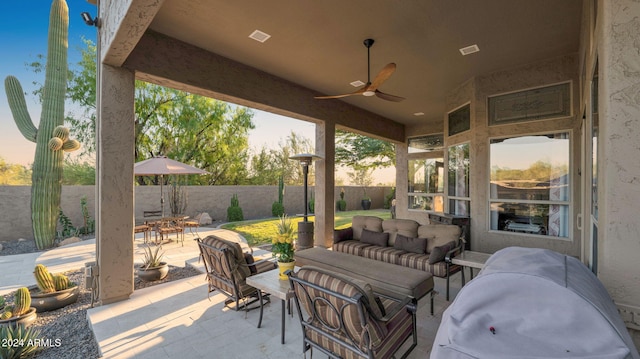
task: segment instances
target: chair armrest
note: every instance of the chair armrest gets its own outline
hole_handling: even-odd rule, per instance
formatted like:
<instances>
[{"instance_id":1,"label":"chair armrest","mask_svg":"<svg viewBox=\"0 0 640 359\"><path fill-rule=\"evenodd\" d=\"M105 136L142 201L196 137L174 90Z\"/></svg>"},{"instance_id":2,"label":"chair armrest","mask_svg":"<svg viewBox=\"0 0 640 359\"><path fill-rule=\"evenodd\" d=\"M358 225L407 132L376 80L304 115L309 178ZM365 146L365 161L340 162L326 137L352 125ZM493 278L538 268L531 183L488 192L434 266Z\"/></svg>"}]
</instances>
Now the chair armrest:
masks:
<instances>
[{"instance_id":1,"label":"chair armrest","mask_svg":"<svg viewBox=\"0 0 640 359\"><path fill-rule=\"evenodd\" d=\"M253 262L254 263L249 264L245 263L239 265L245 266L249 268L252 267L256 269L256 274L261 273L267 270L271 270L276 268L277 264L270 259L266 258L261 260ZM265 263L271 263L273 267L269 268L269 266L264 266L264 268L262 268ZM258 270L261 268L263 269L262 271Z\"/></svg>"},{"instance_id":2,"label":"chair armrest","mask_svg":"<svg viewBox=\"0 0 640 359\"><path fill-rule=\"evenodd\" d=\"M446 253L445 258L445 262L450 264L451 263L451 259L455 257L457 255L461 253L464 249L464 244L459 245L459 246L452 249Z\"/></svg>"},{"instance_id":3,"label":"chair armrest","mask_svg":"<svg viewBox=\"0 0 640 359\"><path fill-rule=\"evenodd\" d=\"M385 295L376 293L378 296L387 298L397 302L393 304L382 318L375 318L383 322L386 322L392 319L400 310L405 309L414 315L417 311L417 299L411 296L407 296L402 300Z\"/></svg>"}]
</instances>

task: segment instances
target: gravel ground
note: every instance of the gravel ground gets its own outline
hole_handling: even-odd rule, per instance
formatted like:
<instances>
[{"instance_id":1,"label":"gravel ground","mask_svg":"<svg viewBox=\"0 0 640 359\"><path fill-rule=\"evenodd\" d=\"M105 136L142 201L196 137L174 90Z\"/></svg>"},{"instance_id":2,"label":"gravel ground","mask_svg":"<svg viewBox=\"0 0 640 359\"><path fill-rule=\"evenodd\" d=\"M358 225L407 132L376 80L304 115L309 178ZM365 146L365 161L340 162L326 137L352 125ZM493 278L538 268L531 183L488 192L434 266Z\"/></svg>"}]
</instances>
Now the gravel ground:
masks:
<instances>
[{"instance_id":1,"label":"gravel ground","mask_svg":"<svg viewBox=\"0 0 640 359\"><path fill-rule=\"evenodd\" d=\"M31 327L40 331L40 338L49 340L54 345L42 349L32 358L41 359L76 359L99 358L98 346L87 321L86 314L87 309L91 308L91 292L84 287L84 270L78 270L65 273L72 282L78 283L80 289L79 300L75 303L54 311L38 313L36 322ZM182 267L170 266L169 274L164 280L153 282L143 282L136 277L133 285L136 290L200 274L197 270L190 267ZM34 241L11 241L2 243L3 249L0 255L27 253L37 251ZM8 304L13 301L13 293L4 296ZM55 346L58 342L60 346Z\"/></svg>"}]
</instances>

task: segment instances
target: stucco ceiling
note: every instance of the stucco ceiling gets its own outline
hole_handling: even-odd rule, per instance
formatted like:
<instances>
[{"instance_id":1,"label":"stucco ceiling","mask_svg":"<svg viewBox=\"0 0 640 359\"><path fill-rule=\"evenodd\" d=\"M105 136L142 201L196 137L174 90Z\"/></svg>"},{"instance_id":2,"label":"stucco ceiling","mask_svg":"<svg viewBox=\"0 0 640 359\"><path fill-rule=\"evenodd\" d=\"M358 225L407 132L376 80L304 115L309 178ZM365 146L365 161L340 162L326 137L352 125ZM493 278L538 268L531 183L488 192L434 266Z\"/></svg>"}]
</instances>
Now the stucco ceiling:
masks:
<instances>
[{"instance_id":1,"label":"stucco ceiling","mask_svg":"<svg viewBox=\"0 0 640 359\"><path fill-rule=\"evenodd\" d=\"M578 52L582 0L320 0L235 1L221 0L166 0L150 26L153 30L317 91L318 95L347 93L356 90L349 83L356 80L367 81L367 55L363 40L371 37L376 41L371 50L371 67L372 77L389 62L397 63L397 71L379 89L384 92L407 98L403 102L395 103L372 97L354 96L335 101L344 101L409 126L441 122L445 111L445 97L447 92L474 76L571 53ZM256 29L270 34L271 38L263 44L248 36ZM477 43L481 51L464 57L458 49ZM413 116L417 112L424 112L425 116Z\"/></svg>"}]
</instances>

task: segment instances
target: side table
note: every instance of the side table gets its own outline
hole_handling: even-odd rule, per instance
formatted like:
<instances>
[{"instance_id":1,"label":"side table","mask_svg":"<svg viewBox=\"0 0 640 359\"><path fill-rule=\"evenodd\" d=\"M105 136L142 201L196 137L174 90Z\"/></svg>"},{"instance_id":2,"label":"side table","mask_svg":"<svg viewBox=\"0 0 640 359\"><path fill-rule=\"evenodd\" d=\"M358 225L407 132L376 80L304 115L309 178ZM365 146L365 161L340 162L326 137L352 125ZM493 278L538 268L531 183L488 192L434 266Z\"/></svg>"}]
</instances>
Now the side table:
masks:
<instances>
[{"instance_id":1,"label":"side table","mask_svg":"<svg viewBox=\"0 0 640 359\"><path fill-rule=\"evenodd\" d=\"M482 269L489 258L491 254L479 252L471 251L465 251L460 254L452 258L445 258L446 264L453 264L462 266L462 286L466 285L465 284L464 267L468 267L470 274L470 280L474 279L473 278L473 268Z\"/></svg>"},{"instance_id":2,"label":"side table","mask_svg":"<svg viewBox=\"0 0 640 359\"><path fill-rule=\"evenodd\" d=\"M272 296L280 299L282 307L281 324L281 343L284 344L285 338L285 302L288 302L293 296L291 289L289 280L279 280L279 271L275 269L269 271L254 275L246 278L246 283L254 288L258 289L259 300L261 301L262 291L268 293ZM262 312L258 324L258 328L260 328L262 320Z\"/></svg>"}]
</instances>

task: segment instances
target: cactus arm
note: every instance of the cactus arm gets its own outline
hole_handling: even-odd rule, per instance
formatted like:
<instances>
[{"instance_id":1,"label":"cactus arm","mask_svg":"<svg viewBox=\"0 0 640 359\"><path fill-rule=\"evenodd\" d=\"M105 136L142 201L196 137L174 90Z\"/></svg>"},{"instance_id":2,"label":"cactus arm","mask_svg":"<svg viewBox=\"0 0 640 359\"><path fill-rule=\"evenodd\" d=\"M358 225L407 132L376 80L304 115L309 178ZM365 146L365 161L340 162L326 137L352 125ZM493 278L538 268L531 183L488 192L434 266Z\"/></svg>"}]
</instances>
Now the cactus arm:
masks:
<instances>
[{"instance_id":1,"label":"cactus arm","mask_svg":"<svg viewBox=\"0 0 640 359\"><path fill-rule=\"evenodd\" d=\"M31 298L29 290L25 287L23 287L18 289L14 295L14 301L13 316L19 316L25 313L29 310L31 303Z\"/></svg>"},{"instance_id":2,"label":"cactus arm","mask_svg":"<svg viewBox=\"0 0 640 359\"><path fill-rule=\"evenodd\" d=\"M36 142L37 130L32 121L28 112L24 92L18 79L13 76L7 76L5 80L5 88L8 102L17 126L20 131L26 139L32 142Z\"/></svg>"},{"instance_id":3,"label":"cactus arm","mask_svg":"<svg viewBox=\"0 0 640 359\"><path fill-rule=\"evenodd\" d=\"M50 293L56 291L56 287L55 285L54 278L43 264L39 264L35 266L34 272L34 276L36 280L38 286L40 290L44 293Z\"/></svg>"}]
</instances>

